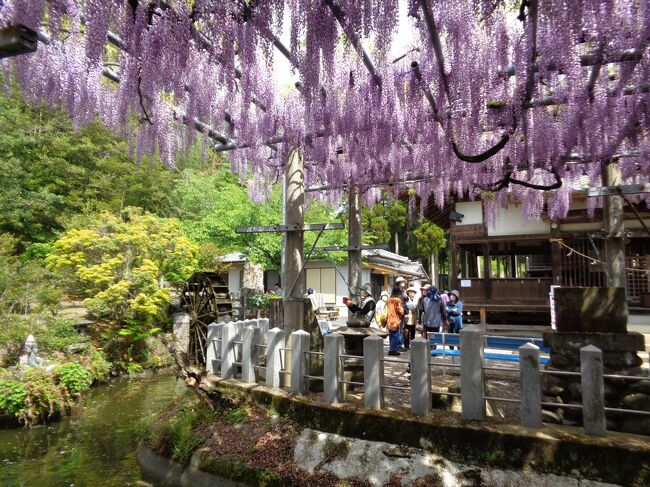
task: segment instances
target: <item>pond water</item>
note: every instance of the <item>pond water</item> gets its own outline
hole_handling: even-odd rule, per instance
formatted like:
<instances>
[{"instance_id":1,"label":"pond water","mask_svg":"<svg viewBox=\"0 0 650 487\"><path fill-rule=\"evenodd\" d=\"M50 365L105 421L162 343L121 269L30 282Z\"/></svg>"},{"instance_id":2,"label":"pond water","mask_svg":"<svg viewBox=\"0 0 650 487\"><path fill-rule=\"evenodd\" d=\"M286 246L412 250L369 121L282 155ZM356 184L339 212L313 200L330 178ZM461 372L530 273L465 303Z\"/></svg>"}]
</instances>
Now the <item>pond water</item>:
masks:
<instances>
[{"instance_id":1,"label":"pond water","mask_svg":"<svg viewBox=\"0 0 650 487\"><path fill-rule=\"evenodd\" d=\"M177 380L173 374L165 374L146 378L115 381L92 389L86 394L71 416L57 422L32 428L0 430L0 486L54 487L63 486L124 486L135 485L140 478L140 471L135 458L135 451L138 441L137 434L141 427L141 420L149 417L169 404L176 398L188 392L183 382Z\"/></svg>"}]
</instances>

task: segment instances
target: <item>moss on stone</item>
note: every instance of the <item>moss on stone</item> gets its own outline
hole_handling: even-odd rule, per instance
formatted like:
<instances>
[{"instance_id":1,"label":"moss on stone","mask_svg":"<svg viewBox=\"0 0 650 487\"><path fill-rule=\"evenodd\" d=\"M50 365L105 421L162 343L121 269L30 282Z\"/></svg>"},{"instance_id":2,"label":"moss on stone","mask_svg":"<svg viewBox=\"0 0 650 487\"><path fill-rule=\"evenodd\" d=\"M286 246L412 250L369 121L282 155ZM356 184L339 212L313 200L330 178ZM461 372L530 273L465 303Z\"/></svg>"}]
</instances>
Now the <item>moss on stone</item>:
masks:
<instances>
[{"instance_id":1,"label":"moss on stone","mask_svg":"<svg viewBox=\"0 0 650 487\"><path fill-rule=\"evenodd\" d=\"M534 468L537 472L563 475L574 474L576 470L591 478L628 485L650 485L650 442L639 437L633 439L612 432L608 438L590 438L569 428L557 429L531 430L495 420L479 423L462 420L459 414L448 412L436 412L424 418L405 411L385 411L357 409L350 405L331 405L263 387L254 387L245 392L247 400L266 409L271 408L280 415L306 427L341 435L416 447L431 445L428 449L453 461L470 464L510 469ZM231 390L243 387L231 381L217 381L215 385L220 398L239 396Z\"/></svg>"},{"instance_id":2,"label":"moss on stone","mask_svg":"<svg viewBox=\"0 0 650 487\"><path fill-rule=\"evenodd\" d=\"M231 480L244 483L248 485L254 485L262 487L281 487L285 486L279 474L267 468L258 469L250 466L238 459L234 458L221 457L216 459L203 458L197 468L204 472L209 473Z\"/></svg>"}]
</instances>

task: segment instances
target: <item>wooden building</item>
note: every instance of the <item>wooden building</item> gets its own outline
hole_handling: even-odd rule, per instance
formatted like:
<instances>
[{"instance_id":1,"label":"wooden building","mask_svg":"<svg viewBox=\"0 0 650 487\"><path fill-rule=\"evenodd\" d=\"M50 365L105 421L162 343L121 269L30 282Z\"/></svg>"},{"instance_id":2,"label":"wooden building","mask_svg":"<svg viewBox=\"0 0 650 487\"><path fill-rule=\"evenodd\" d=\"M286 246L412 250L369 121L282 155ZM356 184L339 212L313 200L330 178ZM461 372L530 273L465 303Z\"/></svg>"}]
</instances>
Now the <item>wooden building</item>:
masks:
<instances>
[{"instance_id":1,"label":"wooden building","mask_svg":"<svg viewBox=\"0 0 650 487\"><path fill-rule=\"evenodd\" d=\"M552 286L600 287L606 285L603 221L603 210L597 209L592 220L587 214L586 200L582 193L576 193L567 217L558 221L542 218L535 221L523 221L522 206L516 201L511 201L507 208L501 208L492 224L487 224L481 201L455 203L434 215L434 222L447 226L449 237L448 287L459 290L466 310L480 315L482 321L509 323L550 324L550 307L549 294ZM626 235L626 267L631 270L627 272L627 300L632 310L650 307L650 273L645 271L650 269L650 238L631 209L627 206L624 212ZM637 205L645 224L650 226L650 212L645 206ZM448 216L451 210L463 215L459 221L451 221Z\"/></svg>"},{"instance_id":2,"label":"wooden building","mask_svg":"<svg viewBox=\"0 0 650 487\"><path fill-rule=\"evenodd\" d=\"M409 282L418 284L428 277L420 263L386 250L376 249L362 250L362 283L371 283L375 299L379 299L382 290L390 290L397 276L405 277ZM322 297L324 306L336 310L341 318L347 318L348 309L342 302L343 297L351 294L347 283L348 273L347 263L338 266L326 260L312 259L306 262L303 277L305 281L305 288L311 288ZM241 288L255 289L262 293L271 288L273 284L281 280L276 270L265 270L249 263L245 254L237 252L223 256L222 261L229 268L224 274L234 305L238 306Z\"/></svg>"}]
</instances>

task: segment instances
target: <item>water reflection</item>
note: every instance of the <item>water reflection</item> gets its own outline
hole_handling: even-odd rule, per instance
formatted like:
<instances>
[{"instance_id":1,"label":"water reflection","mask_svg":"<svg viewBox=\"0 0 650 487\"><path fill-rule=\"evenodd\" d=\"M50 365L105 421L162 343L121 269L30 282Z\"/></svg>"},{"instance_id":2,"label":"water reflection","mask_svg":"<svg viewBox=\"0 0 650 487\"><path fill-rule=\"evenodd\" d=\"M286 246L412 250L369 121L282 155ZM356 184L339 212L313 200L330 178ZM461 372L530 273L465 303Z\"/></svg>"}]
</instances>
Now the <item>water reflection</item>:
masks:
<instances>
[{"instance_id":1,"label":"water reflection","mask_svg":"<svg viewBox=\"0 0 650 487\"><path fill-rule=\"evenodd\" d=\"M136 435L141 419L149 417L186 392L186 387L171 374L142 379L117 382L91 389L72 416L56 423L36 427L30 430L22 429L0 430L0 481L3 486L55 487L62 486L122 486L135 485L140 478L140 471L135 459Z\"/></svg>"}]
</instances>

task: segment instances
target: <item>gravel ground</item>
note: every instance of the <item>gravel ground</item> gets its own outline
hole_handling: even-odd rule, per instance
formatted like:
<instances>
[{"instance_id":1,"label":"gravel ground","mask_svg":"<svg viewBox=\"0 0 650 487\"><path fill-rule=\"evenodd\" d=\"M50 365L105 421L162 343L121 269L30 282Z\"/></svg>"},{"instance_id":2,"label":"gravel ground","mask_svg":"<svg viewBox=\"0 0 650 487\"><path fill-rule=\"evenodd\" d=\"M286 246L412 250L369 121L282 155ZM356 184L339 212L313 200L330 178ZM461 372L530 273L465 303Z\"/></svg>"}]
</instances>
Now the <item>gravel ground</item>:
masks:
<instances>
[{"instance_id":1,"label":"gravel ground","mask_svg":"<svg viewBox=\"0 0 650 487\"><path fill-rule=\"evenodd\" d=\"M460 393L460 378L459 357L452 358L432 357L432 391L442 393L434 396L433 407L437 409L446 409L461 412L460 397L446 396L445 392ZM385 407L399 409L410 409L411 405L410 380L410 375L407 371L407 367L410 360L410 351L403 352L398 356L387 356L388 348L386 345L384 367L385 385L404 387L404 389L385 388ZM508 370L485 370L488 397L517 399L520 394L518 363L513 363L500 361L486 360L485 367L495 367ZM487 404L487 416L495 416L508 419L514 422L519 422L519 404L515 403L489 400ZM363 404L363 388L359 386L349 386L346 402L355 403L359 405ZM346 360L346 370L354 369L354 361ZM317 400L323 400L323 393L311 393ZM345 379L363 382L362 374L355 377Z\"/></svg>"}]
</instances>

